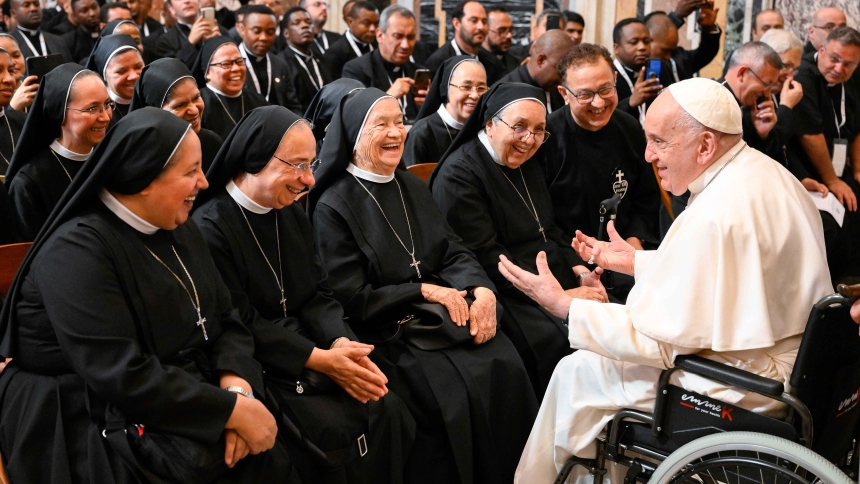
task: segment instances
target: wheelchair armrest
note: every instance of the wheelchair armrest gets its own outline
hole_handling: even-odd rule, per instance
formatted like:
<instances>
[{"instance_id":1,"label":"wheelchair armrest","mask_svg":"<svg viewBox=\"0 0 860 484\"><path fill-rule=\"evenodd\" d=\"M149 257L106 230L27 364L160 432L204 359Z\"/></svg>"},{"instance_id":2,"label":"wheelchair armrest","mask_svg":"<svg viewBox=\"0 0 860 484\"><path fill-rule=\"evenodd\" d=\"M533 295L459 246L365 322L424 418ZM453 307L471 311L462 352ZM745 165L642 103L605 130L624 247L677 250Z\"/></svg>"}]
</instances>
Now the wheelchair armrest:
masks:
<instances>
[{"instance_id":1,"label":"wheelchair armrest","mask_svg":"<svg viewBox=\"0 0 860 484\"><path fill-rule=\"evenodd\" d=\"M736 368L695 355L681 355L675 359L674 366L679 369L711 379L775 398L781 397L784 391L784 383L767 378Z\"/></svg>"}]
</instances>

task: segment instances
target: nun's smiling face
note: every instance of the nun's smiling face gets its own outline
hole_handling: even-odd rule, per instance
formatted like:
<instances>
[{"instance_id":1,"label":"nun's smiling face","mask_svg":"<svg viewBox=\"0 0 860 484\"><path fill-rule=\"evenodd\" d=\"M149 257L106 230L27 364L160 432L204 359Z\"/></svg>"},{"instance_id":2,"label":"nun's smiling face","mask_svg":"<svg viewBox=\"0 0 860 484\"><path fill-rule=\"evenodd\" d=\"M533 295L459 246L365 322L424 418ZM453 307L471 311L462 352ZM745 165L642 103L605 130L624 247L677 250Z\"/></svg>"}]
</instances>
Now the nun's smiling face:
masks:
<instances>
[{"instance_id":1,"label":"nun's smiling face","mask_svg":"<svg viewBox=\"0 0 860 484\"><path fill-rule=\"evenodd\" d=\"M138 206L143 213L136 214L148 222L164 230L172 230L186 222L197 194L209 186L202 170L200 142L196 134L190 131L185 136L165 168L152 183L139 194L131 197L140 197L141 202Z\"/></svg>"},{"instance_id":2,"label":"nun's smiling face","mask_svg":"<svg viewBox=\"0 0 860 484\"><path fill-rule=\"evenodd\" d=\"M26 72L25 59L18 46L16 41L11 37L7 35L0 36L0 47L9 52L15 65L16 77L23 77Z\"/></svg>"},{"instance_id":3,"label":"nun's smiling face","mask_svg":"<svg viewBox=\"0 0 860 484\"><path fill-rule=\"evenodd\" d=\"M14 63L11 57L4 53L0 52L0 107L5 107L10 103L16 86L17 77Z\"/></svg>"},{"instance_id":4,"label":"nun's smiling face","mask_svg":"<svg viewBox=\"0 0 860 484\"><path fill-rule=\"evenodd\" d=\"M460 64L455 68L448 88L446 109L451 116L459 122L464 123L474 110L481 96L487 89L486 73L482 65L477 62L466 61ZM478 90L482 91L479 95Z\"/></svg>"},{"instance_id":5,"label":"nun's smiling face","mask_svg":"<svg viewBox=\"0 0 860 484\"><path fill-rule=\"evenodd\" d=\"M546 108L539 102L532 100L521 100L513 103L488 122L485 128L491 145L500 160L509 168L517 168L531 158L546 138Z\"/></svg>"},{"instance_id":6,"label":"nun's smiling face","mask_svg":"<svg viewBox=\"0 0 860 484\"><path fill-rule=\"evenodd\" d=\"M105 70L105 80L109 88L116 94L122 98L127 99L131 99L134 89L135 83L139 77L144 65L142 58L139 51L133 49L129 49L118 54L113 57Z\"/></svg>"},{"instance_id":7,"label":"nun's smiling face","mask_svg":"<svg viewBox=\"0 0 860 484\"><path fill-rule=\"evenodd\" d=\"M84 154L90 152L94 146L104 138L107 127L112 117L113 111L106 105L111 101L103 82L97 75L79 75L72 84L64 121L61 128L60 144L73 152Z\"/></svg>"},{"instance_id":8,"label":"nun's smiling face","mask_svg":"<svg viewBox=\"0 0 860 484\"><path fill-rule=\"evenodd\" d=\"M255 202L264 207L278 209L291 205L299 194L313 186L315 182L311 167L316 155L316 142L310 127L306 122L298 122L285 133L273 157L262 170L255 174L240 173L234 181L241 190Z\"/></svg>"},{"instance_id":9,"label":"nun's smiling face","mask_svg":"<svg viewBox=\"0 0 860 484\"><path fill-rule=\"evenodd\" d=\"M206 80L220 91L229 96L235 96L240 94L244 85L246 72L246 65L237 65L236 60L243 60L235 44L225 44L218 48L212 57L210 64L206 73ZM223 65L229 61L230 67L225 69Z\"/></svg>"},{"instance_id":10,"label":"nun's smiling face","mask_svg":"<svg viewBox=\"0 0 860 484\"><path fill-rule=\"evenodd\" d=\"M377 102L368 115L354 153L354 162L359 168L374 173L386 176L392 174L400 162L406 137L406 131L399 103L394 98L384 98Z\"/></svg>"},{"instance_id":11,"label":"nun's smiling face","mask_svg":"<svg viewBox=\"0 0 860 484\"><path fill-rule=\"evenodd\" d=\"M175 84L168 94L167 101L160 107L168 111L190 123L195 133L200 132L202 114L205 108L205 104L194 80L190 78L185 78Z\"/></svg>"}]
</instances>

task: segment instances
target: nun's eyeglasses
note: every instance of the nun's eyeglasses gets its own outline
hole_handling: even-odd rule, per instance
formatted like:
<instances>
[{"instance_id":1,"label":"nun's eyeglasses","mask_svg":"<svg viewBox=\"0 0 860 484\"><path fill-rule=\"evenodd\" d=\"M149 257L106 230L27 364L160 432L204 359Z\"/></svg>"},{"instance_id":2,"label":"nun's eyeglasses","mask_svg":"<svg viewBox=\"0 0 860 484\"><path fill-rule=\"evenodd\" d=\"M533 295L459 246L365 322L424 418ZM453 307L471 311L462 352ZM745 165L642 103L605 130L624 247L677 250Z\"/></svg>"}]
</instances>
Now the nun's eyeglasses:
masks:
<instances>
[{"instance_id":1,"label":"nun's eyeglasses","mask_svg":"<svg viewBox=\"0 0 860 484\"><path fill-rule=\"evenodd\" d=\"M91 115L94 114L102 114L103 112L110 111L112 112L116 105L114 101L110 100L105 102L103 106L94 106L90 108L86 109L81 109L70 107L66 107L67 110L72 110Z\"/></svg>"},{"instance_id":2,"label":"nun's eyeglasses","mask_svg":"<svg viewBox=\"0 0 860 484\"><path fill-rule=\"evenodd\" d=\"M521 141L527 141L530 137L534 136L536 143L544 143L550 137L550 133L543 128L539 128L534 131L532 131L518 124L514 126L512 126L499 117L495 118L514 131L514 137Z\"/></svg>"},{"instance_id":3,"label":"nun's eyeglasses","mask_svg":"<svg viewBox=\"0 0 860 484\"><path fill-rule=\"evenodd\" d=\"M489 89L489 87L482 85L477 86L463 85L456 85L449 83L449 85L458 89L465 93L470 93L474 91L480 96L487 92Z\"/></svg>"},{"instance_id":4,"label":"nun's eyeglasses","mask_svg":"<svg viewBox=\"0 0 860 484\"><path fill-rule=\"evenodd\" d=\"M294 164L290 162L273 155L274 158L289 166L294 168L296 172L303 172L309 170L312 172L316 170L320 163L320 159L316 159L309 163L305 162L297 164Z\"/></svg>"},{"instance_id":5,"label":"nun's eyeglasses","mask_svg":"<svg viewBox=\"0 0 860 484\"><path fill-rule=\"evenodd\" d=\"M245 66L245 59L241 57L233 60L224 61L219 63L212 63L208 66L217 66L223 69L227 70L231 69L234 64L238 67L242 67Z\"/></svg>"},{"instance_id":6,"label":"nun's eyeglasses","mask_svg":"<svg viewBox=\"0 0 860 484\"><path fill-rule=\"evenodd\" d=\"M599 95L601 98L606 99L610 98L616 94L616 85L605 87L596 91L585 91L579 94L575 93L568 87L564 86L567 91L573 96L574 96L579 104L584 104L586 105L592 103L596 95Z\"/></svg>"}]
</instances>

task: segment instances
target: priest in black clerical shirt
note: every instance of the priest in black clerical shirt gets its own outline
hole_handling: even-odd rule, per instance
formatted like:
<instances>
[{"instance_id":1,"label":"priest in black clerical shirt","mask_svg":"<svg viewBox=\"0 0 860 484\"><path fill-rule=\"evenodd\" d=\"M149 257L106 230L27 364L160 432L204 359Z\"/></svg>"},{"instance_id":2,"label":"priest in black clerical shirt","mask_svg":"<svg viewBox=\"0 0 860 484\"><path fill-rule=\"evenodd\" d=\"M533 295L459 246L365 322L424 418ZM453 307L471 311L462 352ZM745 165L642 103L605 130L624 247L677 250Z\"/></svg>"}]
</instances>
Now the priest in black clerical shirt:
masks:
<instances>
[{"instance_id":1,"label":"priest in black clerical shirt","mask_svg":"<svg viewBox=\"0 0 860 484\"><path fill-rule=\"evenodd\" d=\"M20 140L20 135L26 119L26 114L11 108L9 104L17 84L17 75L13 74L15 65L11 55L4 49L0 48L0 161L0 175L5 175L15 149ZM5 123L7 129L2 129Z\"/></svg>"},{"instance_id":2,"label":"priest in black clerical shirt","mask_svg":"<svg viewBox=\"0 0 860 484\"><path fill-rule=\"evenodd\" d=\"M158 58L170 57L180 59L191 69L200 51L203 42L213 37L221 35L227 35L227 31L221 28L214 19L204 19L200 13L198 0L165 0L165 4L177 21L175 25L158 38L156 45L157 54Z\"/></svg>"},{"instance_id":3,"label":"priest in black clerical shirt","mask_svg":"<svg viewBox=\"0 0 860 484\"><path fill-rule=\"evenodd\" d=\"M345 18L348 28L343 37L330 46L323 57L324 62L329 69L333 79L339 79L342 75L342 69L347 62L370 52L378 48L376 40L376 33L379 21L379 13L375 5L367 1L362 0L353 3L352 7Z\"/></svg>"},{"instance_id":4,"label":"priest in black clerical shirt","mask_svg":"<svg viewBox=\"0 0 860 484\"><path fill-rule=\"evenodd\" d=\"M646 16L644 20L652 38L651 47L651 57L664 60L662 68L670 69L672 83L691 78L715 58L719 50L722 31L716 23L716 12L706 4L700 11L698 18L698 24L701 29L701 39L696 49L688 50L678 46L679 32L673 21L665 12L657 11Z\"/></svg>"},{"instance_id":5,"label":"priest in black clerical shirt","mask_svg":"<svg viewBox=\"0 0 860 484\"><path fill-rule=\"evenodd\" d=\"M99 38L100 26L100 15L99 4L94 0L69 0L71 13L72 17L78 25L75 29L61 36L61 40L69 47L72 57L74 61L82 64L86 63L86 60Z\"/></svg>"},{"instance_id":6,"label":"priest in black clerical shirt","mask_svg":"<svg viewBox=\"0 0 860 484\"><path fill-rule=\"evenodd\" d=\"M483 64L487 73L487 81L491 86L505 74L490 52L483 49L482 45L487 35L487 15L482 5L475 0L464 0L457 4L451 14L451 22L454 35L452 39L433 53L425 62L426 67L435 73L441 66L442 62L453 56L468 55L476 59Z\"/></svg>"},{"instance_id":7,"label":"priest in black clerical shirt","mask_svg":"<svg viewBox=\"0 0 860 484\"><path fill-rule=\"evenodd\" d=\"M550 30L537 39L532 46L528 62L503 77L497 84L504 82L520 82L536 87L544 91L543 99L550 113L563 108L564 100L558 92L559 80L556 66L566 51L573 47L573 43L564 31L558 30Z\"/></svg>"},{"instance_id":8,"label":"priest in black clerical shirt","mask_svg":"<svg viewBox=\"0 0 860 484\"><path fill-rule=\"evenodd\" d=\"M565 322L547 312L508 282L498 271L500 255L525 266L535 273L538 253L544 252L550 268L565 290L573 290L574 297L602 301L606 301L606 294L598 278L589 271L571 246L572 236L561 231L555 223L551 198L540 165L531 159L541 144L550 136L546 130L546 108L541 89L520 83L499 83L482 97L478 106L449 150L434 171L429 181L433 196L446 220L468 250L472 251L499 291L499 299L505 310L502 327L517 349L525 364L538 399L542 399L557 362L571 353Z\"/></svg>"},{"instance_id":9,"label":"priest in black clerical shirt","mask_svg":"<svg viewBox=\"0 0 860 484\"><path fill-rule=\"evenodd\" d=\"M535 156L542 165L551 197L557 225L568 234L575 234L577 230L590 234L599 234L601 203L617 194L621 196L614 227L631 245L640 249L646 245L654 248L659 242L658 219L661 197L652 165L645 160L645 137L637 119L617 109L618 102L612 60L607 50L599 45L583 43L568 51L559 64L561 83L559 90L568 102L568 106L548 116L547 129L552 135ZM623 301L633 284L633 278L622 274L611 274L602 278L610 294Z\"/></svg>"},{"instance_id":10,"label":"priest in black clerical shirt","mask_svg":"<svg viewBox=\"0 0 860 484\"><path fill-rule=\"evenodd\" d=\"M643 126L647 107L659 93L662 88L671 84L674 80L669 69L661 69L660 76L655 79L645 79L645 67L646 61L651 54L651 36L644 22L635 18L627 18L618 22L613 29L613 46L615 58L613 64L617 73L617 92L619 100L618 109L628 113L638 119Z\"/></svg>"},{"instance_id":11,"label":"priest in black clerical shirt","mask_svg":"<svg viewBox=\"0 0 860 484\"><path fill-rule=\"evenodd\" d=\"M266 100L254 91L244 88L248 68L237 46L228 36L217 36L205 42L191 72L196 80L206 107L202 117L202 127L213 131L224 140L246 113L254 108L267 105Z\"/></svg>"},{"instance_id":12,"label":"priest in black clerical shirt","mask_svg":"<svg viewBox=\"0 0 860 484\"><path fill-rule=\"evenodd\" d=\"M42 13L39 0L10 0L10 10L16 20L16 26L10 30L10 34L16 39L25 58L29 57L56 54L62 55L64 62L72 62L79 59L74 59L67 45L56 35L40 30Z\"/></svg>"},{"instance_id":13,"label":"priest in black clerical shirt","mask_svg":"<svg viewBox=\"0 0 860 484\"><path fill-rule=\"evenodd\" d=\"M295 86L296 92L301 108L297 113L303 113L307 108L316 93L332 79L326 67L311 48L313 41L312 21L309 13L301 7L294 7L287 11L282 21L281 26L282 35L286 38L287 46L279 55L289 68L291 75L291 81Z\"/></svg>"},{"instance_id":14,"label":"priest in black clerical shirt","mask_svg":"<svg viewBox=\"0 0 860 484\"><path fill-rule=\"evenodd\" d=\"M327 19L329 3L325 0L300 0L297 6L306 10L311 15L313 36L314 39L312 49L319 59L325 54L330 47L342 37L340 34L330 31L324 29Z\"/></svg>"},{"instance_id":15,"label":"priest in black clerical shirt","mask_svg":"<svg viewBox=\"0 0 860 484\"><path fill-rule=\"evenodd\" d=\"M277 422L268 408L261 365L253 359L254 341L233 305L197 226L187 219L196 195L208 186L200 167L200 145L188 123L161 109L147 108L130 114L111 130L64 196L25 258L0 317L0 354L14 359L0 375L4 390L0 399L3 451L6 471L20 482L299 482L284 444L277 439Z\"/></svg>"},{"instance_id":16,"label":"priest in black clerical shirt","mask_svg":"<svg viewBox=\"0 0 860 484\"><path fill-rule=\"evenodd\" d=\"M437 70L429 90L428 95L415 123L409 132L404 150L403 161L408 166L425 163L437 163L448 149L477 105L480 98L488 89L485 70L482 64L470 56L456 56L446 60Z\"/></svg>"},{"instance_id":17,"label":"priest in black clerical shirt","mask_svg":"<svg viewBox=\"0 0 860 484\"><path fill-rule=\"evenodd\" d=\"M498 66L501 70L503 75L515 70L520 65L520 61L509 52L513 41L513 24L510 16L504 7L497 5L486 8L487 16L488 33L483 43L483 48L492 53Z\"/></svg>"},{"instance_id":18,"label":"priest in black clerical shirt","mask_svg":"<svg viewBox=\"0 0 860 484\"><path fill-rule=\"evenodd\" d=\"M379 48L368 54L347 62L343 69L343 77L356 79L368 87L374 87L384 91L397 99L407 120L414 120L427 94L425 90L413 91L415 70L423 67L410 61L418 36L418 30L415 15L408 9L398 5L390 5L380 15L380 20L376 35Z\"/></svg>"},{"instance_id":19,"label":"priest in black clerical shirt","mask_svg":"<svg viewBox=\"0 0 860 484\"><path fill-rule=\"evenodd\" d=\"M276 35L277 25L276 16L272 10L262 5L250 5L245 7L245 13L241 21L236 23L236 29L241 38L239 50L246 63L245 89L252 90L263 97L271 104L283 106L298 114L304 112L297 95L293 76L287 64L279 57L270 53Z\"/></svg>"},{"instance_id":20,"label":"priest in black clerical shirt","mask_svg":"<svg viewBox=\"0 0 860 484\"><path fill-rule=\"evenodd\" d=\"M325 451L347 450L346 456L325 465L304 449L292 453L305 482L383 482L395 484L403 481L403 468L414 438L414 421L402 401L385 387L386 377L367 357L374 348L359 342L344 320L343 307L334 299L315 251L314 234L303 208L294 201L297 195L314 183L315 142L309 123L280 105L254 109L236 128L206 176L211 188L197 199L194 215L243 320L255 338L255 358L264 365L266 388L272 392L286 416L302 427L303 435Z\"/></svg>"},{"instance_id":21,"label":"priest in black clerical shirt","mask_svg":"<svg viewBox=\"0 0 860 484\"><path fill-rule=\"evenodd\" d=\"M426 184L398 166L406 133L397 101L376 88L368 88L343 98L328 128L315 177L318 183L309 192L308 207L317 237L318 251L335 297L342 303L352 329L367 340L378 341L372 357L389 379L388 387L408 404L419 430L406 471L406 482L510 482L533 420L535 399L523 364L507 336L496 330L500 314L492 283L470 252L462 246L436 207ZM426 324L423 334L411 323L403 332L397 329L410 314L423 318L414 325ZM420 308L435 307L434 317Z\"/></svg>"}]
</instances>

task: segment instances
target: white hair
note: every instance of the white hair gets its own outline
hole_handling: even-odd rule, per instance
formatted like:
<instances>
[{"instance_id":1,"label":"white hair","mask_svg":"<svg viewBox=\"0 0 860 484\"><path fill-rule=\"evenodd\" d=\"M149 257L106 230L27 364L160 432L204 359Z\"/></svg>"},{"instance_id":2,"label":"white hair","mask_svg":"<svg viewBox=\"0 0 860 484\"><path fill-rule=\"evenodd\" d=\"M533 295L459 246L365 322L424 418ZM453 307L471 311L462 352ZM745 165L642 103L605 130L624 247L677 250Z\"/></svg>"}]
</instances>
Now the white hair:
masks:
<instances>
[{"instance_id":1,"label":"white hair","mask_svg":"<svg viewBox=\"0 0 860 484\"><path fill-rule=\"evenodd\" d=\"M786 29L769 29L760 39L760 41L770 46L778 54L782 54L788 51L792 50L803 51L803 45L800 39L792 32Z\"/></svg>"}]
</instances>

